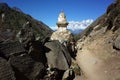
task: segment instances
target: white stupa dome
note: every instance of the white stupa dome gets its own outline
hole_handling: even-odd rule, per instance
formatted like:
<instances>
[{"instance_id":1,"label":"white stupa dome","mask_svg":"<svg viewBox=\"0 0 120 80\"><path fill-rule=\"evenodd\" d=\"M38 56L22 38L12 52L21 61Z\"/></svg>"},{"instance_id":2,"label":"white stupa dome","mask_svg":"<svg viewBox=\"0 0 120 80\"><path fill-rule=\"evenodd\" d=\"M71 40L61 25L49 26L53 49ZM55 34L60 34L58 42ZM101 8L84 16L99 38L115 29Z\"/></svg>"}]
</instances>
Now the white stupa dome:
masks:
<instances>
[{"instance_id":1,"label":"white stupa dome","mask_svg":"<svg viewBox=\"0 0 120 80\"><path fill-rule=\"evenodd\" d=\"M63 11L59 14L58 19L57 25L64 24L68 24L67 19L66 21L66 17Z\"/></svg>"}]
</instances>

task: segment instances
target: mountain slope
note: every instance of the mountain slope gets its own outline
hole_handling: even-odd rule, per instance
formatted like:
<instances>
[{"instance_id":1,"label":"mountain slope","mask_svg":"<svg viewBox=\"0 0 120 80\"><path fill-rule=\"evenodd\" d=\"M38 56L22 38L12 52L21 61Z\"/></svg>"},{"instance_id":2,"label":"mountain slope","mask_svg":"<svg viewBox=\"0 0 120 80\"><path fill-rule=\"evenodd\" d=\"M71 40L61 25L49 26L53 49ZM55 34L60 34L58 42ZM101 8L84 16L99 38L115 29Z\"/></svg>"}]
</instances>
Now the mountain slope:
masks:
<instances>
[{"instance_id":1,"label":"mountain slope","mask_svg":"<svg viewBox=\"0 0 120 80\"><path fill-rule=\"evenodd\" d=\"M76 41L77 40L84 36L86 36L92 31L94 26L98 26L96 25L98 24L102 21L100 20L104 20L102 19L107 15L104 14L98 18L93 22L86 28L81 32L75 36Z\"/></svg>"},{"instance_id":2,"label":"mountain slope","mask_svg":"<svg viewBox=\"0 0 120 80\"><path fill-rule=\"evenodd\" d=\"M33 30L37 38L39 35L40 39L41 39L45 38L49 33L49 36L52 32L52 30L46 25L42 22L37 20L36 20L29 15L24 13L21 11L16 10L11 8L5 3L0 3L0 40L12 39L15 39L15 36L22 27L23 25L24 24L28 21L31 23Z\"/></svg>"},{"instance_id":3,"label":"mountain slope","mask_svg":"<svg viewBox=\"0 0 120 80\"><path fill-rule=\"evenodd\" d=\"M93 29L93 28L99 24L100 24L101 27L98 27L98 29L102 27L108 26L107 27L108 31L109 29L112 29L113 30L111 31L115 31L118 27L119 28L118 24L116 24L115 23L116 18L119 18L120 14L119 16L120 11L119 6L120 8L119 1L120 0L117 0L109 6L108 7L105 14L104 14L97 19L95 20L97 21L95 21L87 28L81 33L78 34L77 37L80 38L84 35L87 36ZM113 27L114 26L114 25L117 27ZM116 23L120 23L118 22L116 22ZM113 29L112 28L112 26L113 28Z\"/></svg>"},{"instance_id":4,"label":"mountain slope","mask_svg":"<svg viewBox=\"0 0 120 80\"><path fill-rule=\"evenodd\" d=\"M117 1L115 2L108 7L106 13L102 16L100 17L94 22L78 36L80 38L77 43L78 50L76 59L78 64L83 72L84 80L120 80L120 24L120 2L119 0L115 0Z\"/></svg>"}]
</instances>

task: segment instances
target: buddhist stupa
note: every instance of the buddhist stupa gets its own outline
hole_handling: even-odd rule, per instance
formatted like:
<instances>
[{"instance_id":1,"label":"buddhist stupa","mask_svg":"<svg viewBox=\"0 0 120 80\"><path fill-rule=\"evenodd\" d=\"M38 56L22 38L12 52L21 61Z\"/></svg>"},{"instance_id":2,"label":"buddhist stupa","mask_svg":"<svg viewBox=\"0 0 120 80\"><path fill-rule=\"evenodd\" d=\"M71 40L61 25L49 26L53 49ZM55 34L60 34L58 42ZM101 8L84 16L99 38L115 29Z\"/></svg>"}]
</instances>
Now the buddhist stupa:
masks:
<instances>
[{"instance_id":1,"label":"buddhist stupa","mask_svg":"<svg viewBox=\"0 0 120 80\"><path fill-rule=\"evenodd\" d=\"M73 36L72 34L67 28L68 23L65 15L63 11L59 14L57 23L56 23L58 28L57 31L53 32L53 34L51 36L51 40L54 40L65 41L69 40L74 37Z\"/></svg>"},{"instance_id":2,"label":"buddhist stupa","mask_svg":"<svg viewBox=\"0 0 120 80\"><path fill-rule=\"evenodd\" d=\"M66 19L66 17L63 11L59 14L58 19L57 26L60 27L67 27L68 23Z\"/></svg>"}]
</instances>

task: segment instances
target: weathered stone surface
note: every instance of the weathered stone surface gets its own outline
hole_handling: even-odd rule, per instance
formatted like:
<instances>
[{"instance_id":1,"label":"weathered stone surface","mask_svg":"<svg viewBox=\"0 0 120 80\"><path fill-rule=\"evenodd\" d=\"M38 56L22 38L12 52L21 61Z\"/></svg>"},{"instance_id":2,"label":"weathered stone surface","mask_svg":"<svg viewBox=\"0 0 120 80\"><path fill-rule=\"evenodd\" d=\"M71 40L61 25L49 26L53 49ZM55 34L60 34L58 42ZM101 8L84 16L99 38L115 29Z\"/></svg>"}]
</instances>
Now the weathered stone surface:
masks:
<instances>
[{"instance_id":1,"label":"weathered stone surface","mask_svg":"<svg viewBox=\"0 0 120 80\"><path fill-rule=\"evenodd\" d=\"M117 28L120 28L119 23L120 25L120 15L118 15L114 20L112 29L111 29L113 32L119 29Z\"/></svg>"},{"instance_id":2,"label":"weathered stone surface","mask_svg":"<svg viewBox=\"0 0 120 80\"><path fill-rule=\"evenodd\" d=\"M58 42L60 41L51 41L46 43L45 42L45 47L46 47L45 51L47 51L46 54L48 64L53 68L58 68L56 69L64 70L68 69L71 63L71 58L69 53L67 49Z\"/></svg>"},{"instance_id":3,"label":"weathered stone surface","mask_svg":"<svg viewBox=\"0 0 120 80\"><path fill-rule=\"evenodd\" d=\"M0 80L16 80L15 75L14 77L14 73L9 63L4 59L0 57Z\"/></svg>"},{"instance_id":4,"label":"weathered stone surface","mask_svg":"<svg viewBox=\"0 0 120 80\"><path fill-rule=\"evenodd\" d=\"M62 80L62 75L63 77L64 70L60 70L56 68L50 68L52 69L48 68L50 69L47 68L47 75L43 78L46 80Z\"/></svg>"},{"instance_id":5,"label":"weathered stone surface","mask_svg":"<svg viewBox=\"0 0 120 80\"><path fill-rule=\"evenodd\" d=\"M24 49L22 44L21 44L17 41L13 42L6 42L0 43L0 49L1 53L0 54L4 56L6 58L7 58L11 55L15 54L19 54L25 52L27 50Z\"/></svg>"},{"instance_id":6,"label":"weathered stone surface","mask_svg":"<svg viewBox=\"0 0 120 80\"><path fill-rule=\"evenodd\" d=\"M115 48L120 50L120 34L115 40L113 46Z\"/></svg>"},{"instance_id":7,"label":"weathered stone surface","mask_svg":"<svg viewBox=\"0 0 120 80\"><path fill-rule=\"evenodd\" d=\"M48 63L47 62L46 55L45 57L45 52L43 44L39 41L36 41L32 43L28 53L31 57L33 60L40 62L44 64Z\"/></svg>"},{"instance_id":8,"label":"weathered stone surface","mask_svg":"<svg viewBox=\"0 0 120 80\"><path fill-rule=\"evenodd\" d=\"M28 50L32 43L33 42L35 41L35 37L32 27L32 25L28 20L23 26L21 30L20 30L16 36L18 38L19 42L23 44L26 49Z\"/></svg>"},{"instance_id":9,"label":"weathered stone surface","mask_svg":"<svg viewBox=\"0 0 120 80\"><path fill-rule=\"evenodd\" d=\"M16 76L17 80L40 80L38 79L43 78L45 71L44 72L45 68L43 64L39 62L35 62L29 55L22 55L20 56L11 56L9 60L10 64L13 66Z\"/></svg>"},{"instance_id":10,"label":"weathered stone surface","mask_svg":"<svg viewBox=\"0 0 120 80\"><path fill-rule=\"evenodd\" d=\"M71 69L69 69L65 71L63 76L62 80L73 80L75 78L75 74L73 70Z\"/></svg>"},{"instance_id":11,"label":"weathered stone surface","mask_svg":"<svg viewBox=\"0 0 120 80\"><path fill-rule=\"evenodd\" d=\"M59 30L53 33L51 37L51 40L55 40L64 41L71 41L69 40L73 39L73 37L72 33L68 30L67 29L65 30L59 31Z\"/></svg>"}]
</instances>

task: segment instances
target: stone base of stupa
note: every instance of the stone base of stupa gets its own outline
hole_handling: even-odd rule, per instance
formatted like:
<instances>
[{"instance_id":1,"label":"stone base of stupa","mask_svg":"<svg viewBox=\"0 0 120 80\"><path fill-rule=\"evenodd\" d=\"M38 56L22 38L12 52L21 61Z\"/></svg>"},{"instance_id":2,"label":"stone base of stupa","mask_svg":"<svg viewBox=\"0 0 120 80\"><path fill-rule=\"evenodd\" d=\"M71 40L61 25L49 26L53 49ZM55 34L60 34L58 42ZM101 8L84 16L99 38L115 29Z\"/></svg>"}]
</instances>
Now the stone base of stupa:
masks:
<instances>
[{"instance_id":1,"label":"stone base of stupa","mask_svg":"<svg viewBox=\"0 0 120 80\"><path fill-rule=\"evenodd\" d=\"M73 37L72 33L68 30L67 29L65 30L58 30L54 32L53 33L51 36L51 40L55 40L64 41L70 41L74 38Z\"/></svg>"}]
</instances>

